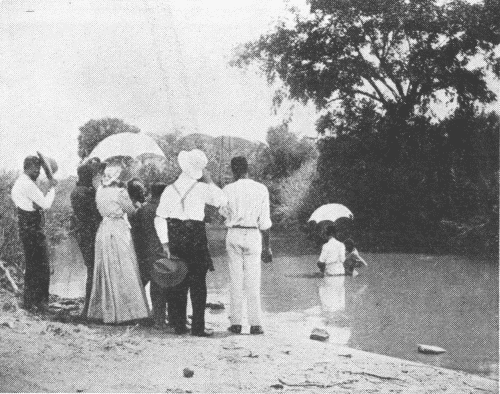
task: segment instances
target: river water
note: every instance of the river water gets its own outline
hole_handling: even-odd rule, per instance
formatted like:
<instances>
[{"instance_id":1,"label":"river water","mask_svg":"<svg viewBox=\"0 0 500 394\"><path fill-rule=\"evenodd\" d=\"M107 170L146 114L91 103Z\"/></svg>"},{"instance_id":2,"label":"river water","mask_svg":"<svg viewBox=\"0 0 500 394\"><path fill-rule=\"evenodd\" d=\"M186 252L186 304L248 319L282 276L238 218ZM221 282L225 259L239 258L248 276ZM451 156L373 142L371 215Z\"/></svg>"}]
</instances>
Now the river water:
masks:
<instances>
[{"instance_id":1,"label":"river water","mask_svg":"<svg viewBox=\"0 0 500 394\"><path fill-rule=\"evenodd\" d=\"M369 266L356 277L319 278L316 267L317 255L287 256L283 253L274 259L273 264L262 265L262 304L267 316L282 322L284 333L291 329L307 337L314 327L326 329L330 334L330 341L358 349L449 368L498 379L498 289L498 262L454 256L434 256L410 254L373 254L360 252ZM85 272L80 256L75 250L73 241L67 240L58 246L54 255L56 269L52 278L51 292L67 297L83 296ZM220 253L215 259L216 272L208 274L207 281L211 299L221 298L227 301L229 276L226 256ZM417 343L443 347L447 352L437 356L417 353Z\"/></svg>"}]
</instances>

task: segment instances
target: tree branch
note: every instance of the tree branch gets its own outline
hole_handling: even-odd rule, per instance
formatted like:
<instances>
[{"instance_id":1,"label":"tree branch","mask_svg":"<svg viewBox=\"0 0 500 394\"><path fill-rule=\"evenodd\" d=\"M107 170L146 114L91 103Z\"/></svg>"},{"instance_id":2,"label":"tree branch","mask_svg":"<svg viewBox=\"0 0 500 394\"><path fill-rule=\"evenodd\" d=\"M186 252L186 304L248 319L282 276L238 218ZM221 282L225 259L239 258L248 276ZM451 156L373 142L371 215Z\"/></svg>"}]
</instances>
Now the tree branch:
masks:
<instances>
[{"instance_id":1,"label":"tree branch","mask_svg":"<svg viewBox=\"0 0 500 394\"><path fill-rule=\"evenodd\" d=\"M385 104L387 104L388 101L384 95L374 81L370 78L362 77L363 78L372 86L378 95L380 99L380 101L384 103Z\"/></svg>"},{"instance_id":2,"label":"tree branch","mask_svg":"<svg viewBox=\"0 0 500 394\"><path fill-rule=\"evenodd\" d=\"M379 96L379 101L383 103L386 105L388 100L387 99L381 91L376 84L371 78L366 78L368 77L361 76L361 78L365 79L373 88L375 91ZM354 46L358 54L365 63L367 65L371 65L369 61L365 58L357 45Z\"/></svg>"},{"instance_id":3,"label":"tree branch","mask_svg":"<svg viewBox=\"0 0 500 394\"><path fill-rule=\"evenodd\" d=\"M394 76L391 71L387 66L387 64L385 61L385 56L383 57L380 56L378 45L376 43L370 35L367 35L370 39L371 44L373 49L372 52L379 62L381 69L387 78L389 78L394 84L399 94L399 98L404 97L404 91L400 83ZM391 86L387 84L383 78L377 78L391 91L397 101L398 95Z\"/></svg>"},{"instance_id":4,"label":"tree branch","mask_svg":"<svg viewBox=\"0 0 500 394\"><path fill-rule=\"evenodd\" d=\"M387 105L387 101L367 92L362 91L357 89L352 90L352 93L364 95L383 104L385 105L383 106Z\"/></svg>"}]
</instances>

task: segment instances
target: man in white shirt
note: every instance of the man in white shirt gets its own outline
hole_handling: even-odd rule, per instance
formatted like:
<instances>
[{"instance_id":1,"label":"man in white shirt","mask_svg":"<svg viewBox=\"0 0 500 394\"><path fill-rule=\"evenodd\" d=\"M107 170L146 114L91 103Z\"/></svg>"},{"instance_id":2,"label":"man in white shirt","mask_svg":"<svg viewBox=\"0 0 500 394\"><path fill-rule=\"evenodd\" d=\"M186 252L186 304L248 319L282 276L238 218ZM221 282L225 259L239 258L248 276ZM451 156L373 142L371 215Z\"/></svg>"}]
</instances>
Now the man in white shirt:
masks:
<instances>
[{"instance_id":1,"label":"man in white shirt","mask_svg":"<svg viewBox=\"0 0 500 394\"><path fill-rule=\"evenodd\" d=\"M218 207L225 204L225 197L221 190L212 182L210 174L205 168L208 162L204 153L197 149L189 151L183 151L179 153L178 160L182 172L177 180L166 188L162 194L156 213L155 228L159 238L167 255L174 254L183 260L188 265L188 273L184 281L173 289L168 289L169 316L177 334L187 333L186 320L187 294L189 289L193 312L191 335L198 336L209 336L214 333L205 329L205 322L204 318L207 298L206 275L208 269L214 270L209 251L204 220L205 216L205 208L206 204ZM160 317L155 316L155 321Z\"/></svg>"},{"instance_id":2,"label":"man in white shirt","mask_svg":"<svg viewBox=\"0 0 500 394\"><path fill-rule=\"evenodd\" d=\"M25 257L24 296L24 308L35 311L46 311L48 307L50 276L50 265L46 238L43 229L44 221L43 210L50 209L55 197L55 188L57 181L50 178L50 189L45 196L35 183L39 175L42 164L42 159L35 156L27 156L24 161L24 173L15 181L11 194L12 199L17 208L18 218L19 234L23 245Z\"/></svg>"},{"instance_id":3,"label":"man in white shirt","mask_svg":"<svg viewBox=\"0 0 500 394\"><path fill-rule=\"evenodd\" d=\"M248 178L248 163L244 157L234 157L231 161L231 167L235 181L222 189L229 203L219 211L226 217L226 225L228 229L226 244L227 251L229 256L231 304L229 331L239 334L242 328L242 310L244 294L246 288L248 319L250 326L250 334L263 334L261 315L260 288L261 276L261 259L267 263L272 262L272 253L270 247L270 231L271 225L269 195L266 186Z\"/></svg>"}]
</instances>

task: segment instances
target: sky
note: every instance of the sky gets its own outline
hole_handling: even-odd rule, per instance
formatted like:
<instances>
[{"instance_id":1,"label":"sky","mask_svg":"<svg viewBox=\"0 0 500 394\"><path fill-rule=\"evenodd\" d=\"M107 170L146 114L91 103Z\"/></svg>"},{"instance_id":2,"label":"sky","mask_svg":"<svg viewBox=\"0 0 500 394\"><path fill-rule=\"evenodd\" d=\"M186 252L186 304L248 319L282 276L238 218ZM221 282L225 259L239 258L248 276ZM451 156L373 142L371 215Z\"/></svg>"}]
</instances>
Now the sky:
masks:
<instances>
[{"instance_id":1,"label":"sky","mask_svg":"<svg viewBox=\"0 0 500 394\"><path fill-rule=\"evenodd\" d=\"M215 136L226 135L238 136L252 140L264 141L268 127L281 123L284 114L273 115L271 108L272 89L267 84L264 77L228 66L237 45L256 38L271 27L276 18L284 13L287 4L282 0L186 0L182 1L74 0L23 1L3 0L0 7L0 169L20 169L25 156L39 151L56 159L62 175L75 173L78 162L77 151L78 128L91 119L116 116L148 133L165 134L180 126L185 133L198 132ZM308 108L297 108L292 130L300 135L314 135L315 110Z\"/></svg>"},{"instance_id":2,"label":"sky","mask_svg":"<svg viewBox=\"0 0 500 394\"><path fill-rule=\"evenodd\" d=\"M237 45L257 38L271 28L275 20L291 5L303 7L304 0L74 0L0 0L0 169L21 169L24 157L39 151L56 159L60 168L59 177L74 174L78 165L77 146L78 129L89 120L110 117L120 118L147 133L164 134L180 127L185 133L198 132L214 136L223 135L238 136L256 141L264 141L269 127L277 125L289 114L285 111L274 116L271 110L272 90L261 75L228 66ZM315 136L314 123L317 117L313 108L296 105L291 130L299 135ZM498 81L495 90L500 90Z\"/></svg>"}]
</instances>

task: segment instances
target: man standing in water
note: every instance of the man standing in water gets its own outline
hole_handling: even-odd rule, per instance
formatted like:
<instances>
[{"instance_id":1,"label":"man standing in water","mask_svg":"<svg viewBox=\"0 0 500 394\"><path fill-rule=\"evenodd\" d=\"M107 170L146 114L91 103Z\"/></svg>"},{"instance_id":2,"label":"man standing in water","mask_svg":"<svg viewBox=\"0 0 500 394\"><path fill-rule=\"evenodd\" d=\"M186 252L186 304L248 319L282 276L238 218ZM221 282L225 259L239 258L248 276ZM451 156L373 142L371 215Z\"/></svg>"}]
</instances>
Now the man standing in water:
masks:
<instances>
[{"instance_id":1,"label":"man standing in water","mask_svg":"<svg viewBox=\"0 0 500 394\"><path fill-rule=\"evenodd\" d=\"M48 247L44 230L44 210L49 209L54 201L57 182L52 176L51 170L41 156L27 156L24 161L24 171L14 184L11 194L12 199L17 208L19 235L23 245L25 258L24 293L23 308L35 312L48 312L50 273ZM39 176L42 165L47 174L50 188L45 196L35 182ZM54 167L52 171L56 170L56 162L50 162Z\"/></svg>"},{"instance_id":2,"label":"man standing in water","mask_svg":"<svg viewBox=\"0 0 500 394\"><path fill-rule=\"evenodd\" d=\"M272 262L272 253L270 247L270 231L271 225L269 195L267 188L262 184L248 178L248 164L245 157L234 157L231 161L234 182L223 188L229 204L221 209L221 214L226 217L226 225L228 229L226 241L226 246L229 257L229 263L231 283L230 289L231 297L230 326L229 331L237 334L241 333L242 323L243 289L246 289L248 306L248 318L250 326L250 334L263 334L261 315L260 288L261 276L261 260L267 263Z\"/></svg>"},{"instance_id":3,"label":"man standing in water","mask_svg":"<svg viewBox=\"0 0 500 394\"><path fill-rule=\"evenodd\" d=\"M187 333L186 320L187 294L189 289L193 312L191 335L203 337L211 336L213 332L205 329L205 312L207 295L206 276L208 270L213 270L212 260L210 256L204 220L205 216L204 211L207 204L218 208L225 205L225 197L221 190L213 183L210 174L205 168L208 162L206 155L201 150L195 149L190 151L181 151L178 156L178 161L182 172L177 180L166 188L163 193L156 213L155 224L156 231L166 253L170 256L170 251L185 262L188 268L188 273L183 282L171 290L168 301L169 305L170 318L177 334Z\"/></svg>"}]
</instances>

